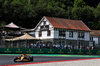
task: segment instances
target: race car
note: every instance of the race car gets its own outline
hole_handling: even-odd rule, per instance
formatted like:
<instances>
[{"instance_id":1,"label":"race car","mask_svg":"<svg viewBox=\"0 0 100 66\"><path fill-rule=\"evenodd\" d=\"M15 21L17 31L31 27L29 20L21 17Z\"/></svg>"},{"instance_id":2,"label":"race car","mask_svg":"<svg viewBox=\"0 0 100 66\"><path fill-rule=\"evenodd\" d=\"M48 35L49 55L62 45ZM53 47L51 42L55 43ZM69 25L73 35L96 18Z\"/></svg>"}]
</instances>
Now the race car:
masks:
<instances>
[{"instance_id":1,"label":"race car","mask_svg":"<svg viewBox=\"0 0 100 66\"><path fill-rule=\"evenodd\" d=\"M29 54L22 54L20 57L16 57L14 58L14 62L28 62L33 61L33 56L32 56Z\"/></svg>"}]
</instances>

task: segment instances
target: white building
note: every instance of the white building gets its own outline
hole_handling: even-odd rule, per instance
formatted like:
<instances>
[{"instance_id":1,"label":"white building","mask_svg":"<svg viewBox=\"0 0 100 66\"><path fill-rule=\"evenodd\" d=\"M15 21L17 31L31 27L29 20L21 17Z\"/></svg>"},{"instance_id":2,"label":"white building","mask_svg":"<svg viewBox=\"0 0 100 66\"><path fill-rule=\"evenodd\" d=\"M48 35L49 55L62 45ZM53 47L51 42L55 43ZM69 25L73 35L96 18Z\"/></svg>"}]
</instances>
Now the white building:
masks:
<instances>
[{"instance_id":1,"label":"white building","mask_svg":"<svg viewBox=\"0 0 100 66\"><path fill-rule=\"evenodd\" d=\"M93 45L96 49L100 49L100 30L91 30L90 35L90 45Z\"/></svg>"},{"instance_id":2,"label":"white building","mask_svg":"<svg viewBox=\"0 0 100 66\"><path fill-rule=\"evenodd\" d=\"M44 16L37 25L34 30L35 30L35 36L36 38L40 38L41 40L48 41L52 42L52 44L61 44L74 45L72 46L76 45L78 46L82 45L80 46L85 46L85 47L89 45L90 35L89 37L90 29L80 20L75 20L65 19L61 18L49 17Z\"/></svg>"}]
</instances>

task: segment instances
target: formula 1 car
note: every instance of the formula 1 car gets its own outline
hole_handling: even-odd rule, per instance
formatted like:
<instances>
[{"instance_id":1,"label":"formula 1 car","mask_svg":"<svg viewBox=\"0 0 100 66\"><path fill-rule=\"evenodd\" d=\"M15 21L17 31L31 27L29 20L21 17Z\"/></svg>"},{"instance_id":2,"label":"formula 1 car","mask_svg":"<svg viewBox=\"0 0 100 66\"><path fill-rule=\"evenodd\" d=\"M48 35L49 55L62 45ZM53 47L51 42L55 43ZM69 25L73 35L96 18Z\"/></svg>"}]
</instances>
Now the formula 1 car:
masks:
<instances>
[{"instance_id":1,"label":"formula 1 car","mask_svg":"<svg viewBox=\"0 0 100 66\"><path fill-rule=\"evenodd\" d=\"M29 54L22 54L20 57L16 57L14 58L14 62L28 62L33 61L33 56L32 56Z\"/></svg>"}]
</instances>

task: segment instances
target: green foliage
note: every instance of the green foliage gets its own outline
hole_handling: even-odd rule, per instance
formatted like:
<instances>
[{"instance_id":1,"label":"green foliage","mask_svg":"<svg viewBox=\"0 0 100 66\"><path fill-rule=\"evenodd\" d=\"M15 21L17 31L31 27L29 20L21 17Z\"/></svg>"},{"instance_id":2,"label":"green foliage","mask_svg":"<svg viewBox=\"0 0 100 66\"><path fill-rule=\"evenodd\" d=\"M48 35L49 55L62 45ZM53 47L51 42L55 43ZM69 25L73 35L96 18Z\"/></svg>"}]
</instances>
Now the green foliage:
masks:
<instances>
[{"instance_id":1,"label":"green foliage","mask_svg":"<svg viewBox=\"0 0 100 66\"><path fill-rule=\"evenodd\" d=\"M57 17L62 18L78 19L83 21L87 26L89 21L90 23L91 21L91 27L89 28L95 29L99 29L100 19L100 4L98 4L99 2L99 0L0 0L0 22L2 23L3 20L6 24L10 24L8 23L13 22L16 24L25 28L34 28L43 16ZM97 3L98 5L96 8ZM92 6L94 7L91 7Z\"/></svg>"},{"instance_id":2,"label":"green foliage","mask_svg":"<svg viewBox=\"0 0 100 66\"><path fill-rule=\"evenodd\" d=\"M36 4L36 6L35 6L35 12L38 13L37 15L41 19L45 15L45 16L56 16L57 17L59 16L59 17L64 17L65 15L67 13L65 12L64 8L65 7L64 4L62 6L60 5L60 7L59 7L59 4L60 4L59 2L55 2L54 0L52 0L49 2L49 1L47 1L45 2L45 0L43 0L42 1L40 0L38 1L38 3ZM41 16L40 15L41 15ZM39 16L40 16L40 17Z\"/></svg>"},{"instance_id":3,"label":"green foliage","mask_svg":"<svg viewBox=\"0 0 100 66\"><path fill-rule=\"evenodd\" d=\"M93 14L94 8L92 7L86 6L82 8L81 7L77 7L77 8L74 7L72 11L74 18L75 19L88 18L90 18L90 21L93 16ZM75 16L74 17L74 15L75 15Z\"/></svg>"},{"instance_id":4,"label":"green foliage","mask_svg":"<svg viewBox=\"0 0 100 66\"><path fill-rule=\"evenodd\" d=\"M81 21L86 22L84 23L90 27L88 23L88 22L92 22L94 18L94 13L93 15L94 9L93 7L85 6L83 8L79 7L76 8L75 6L72 11L73 17L73 19L79 20L83 20Z\"/></svg>"},{"instance_id":5,"label":"green foliage","mask_svg":"<svg viewBox=\"0 0 100 66\"><path fill-rule=\"evenodd\" d=\"M86 4L87 5L91 7L96 7L98 4L99 2L100 4L100 0L83 0Z\"/></svg>"},{"instance_id":6,"label":"green foliage","mask_svg":"<svg viewBox=\"0 0 100 66\"><path fill-rule=\"evenodd\" d=\"M82 13L82 8L80 7L76 7L78 8L74 8L72 9L73 19L81 19Z\"/></svg>"},{"instance_id":7,"label":"green foliage","mask_svg":"<svg viewBox=\"0 0 100 66\"><path fill-rule=\"evenodd\" d=\"M84 7L86 5L84 1L82 0L75 0L74 5L74 7Z\"/></svg>"},{"instance_id":8,"label":"green foliage","mask_svg":"<svg viewBox=\"0 0 100 66\"><path fill-rule=\"evenodd\" d=\"M97 7L98 8L95 8L94 12L95 20L92 24L92 28L96 27L94 28L96 29L100 29L100 2Z\"/></svg>"},{"instance_id":9,"label":"green foliage","mask_svg":"<svg viewBox=\"0 0 100 66\"><path fill-rule=\"evenodd\" d=\"M0 27L4 26L5 25L6 25L5 21L0 21Z\"/></svg>"},{"instance_id":10,"label":"green foliage","mask_svg":"<svg viewBox=\"0 0 100 66\"><path fill-rule=\"evenodd\" d=\"M70 18L72 19L73 18L72 13L72 11L73 7L68 6L67 8L66 15L67 13L67 18L71 19Z\"/></svg>"},{"instance_id":11,"label":"green foliage","mask_svg":"<svg viewBox=\"0 0 100 66\"><path fill-rule=\"evenodd\" d=\"M94 11L94 15L99 21L100 19L100 2L97 7Z\"/></svg>"}]
</instances>

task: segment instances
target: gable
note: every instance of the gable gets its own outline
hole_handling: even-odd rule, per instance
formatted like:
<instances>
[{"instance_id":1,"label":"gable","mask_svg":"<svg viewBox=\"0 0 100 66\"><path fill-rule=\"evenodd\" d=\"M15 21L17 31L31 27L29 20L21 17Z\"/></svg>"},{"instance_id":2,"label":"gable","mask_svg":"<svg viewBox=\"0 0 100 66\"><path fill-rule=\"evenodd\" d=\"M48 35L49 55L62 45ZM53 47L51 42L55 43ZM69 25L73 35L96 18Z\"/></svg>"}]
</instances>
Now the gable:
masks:
<instances>
[{"instance_id":1,"label":"gable","mask_svg":"<svg viewBox=\"0 0 100 66\"><path fill-rule=\"evenodd\" d=\"M44 17L43 17L35 28L35 30L40 30L45 31L46 30L50 30L54 28L48 20Z\"/></svg>"}]
</instances>

